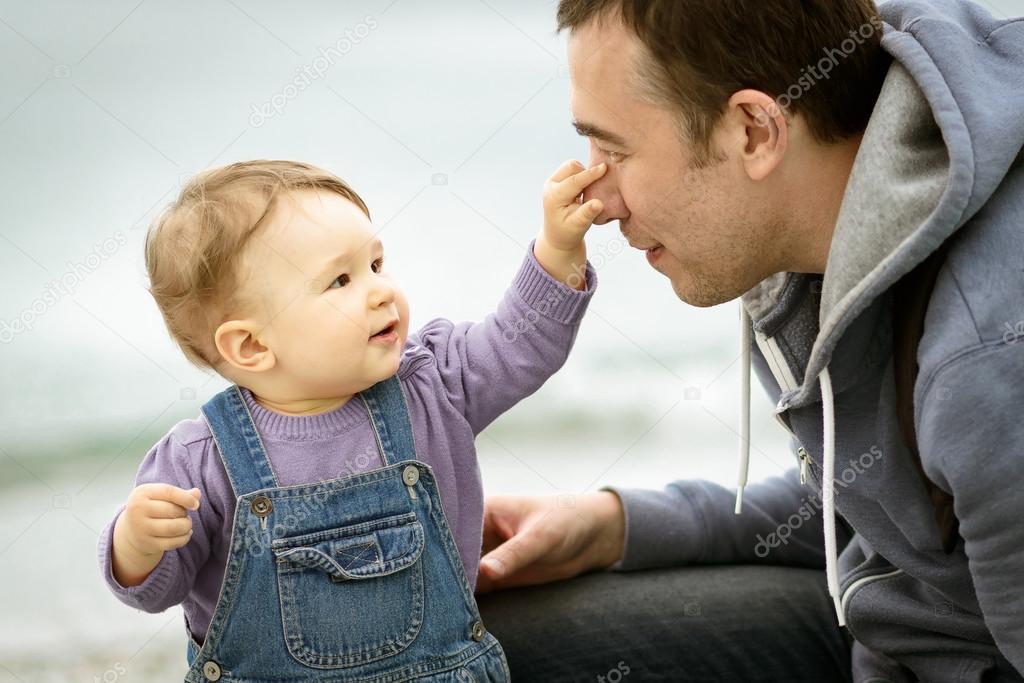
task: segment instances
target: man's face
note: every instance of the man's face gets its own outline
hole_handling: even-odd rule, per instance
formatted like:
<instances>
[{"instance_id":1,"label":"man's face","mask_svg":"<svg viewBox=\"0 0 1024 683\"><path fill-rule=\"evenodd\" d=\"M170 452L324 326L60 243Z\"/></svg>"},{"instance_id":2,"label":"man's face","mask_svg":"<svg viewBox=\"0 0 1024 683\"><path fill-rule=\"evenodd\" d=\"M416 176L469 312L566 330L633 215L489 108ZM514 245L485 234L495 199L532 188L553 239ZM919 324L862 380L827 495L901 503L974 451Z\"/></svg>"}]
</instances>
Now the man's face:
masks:
<instances>
[{"instance_id":1,"label":"man's face","mask_svg":"<svg viewBox=\"0 0 1024 683\"><path fill-rule=\"evenodd\" d=\"M736 156L742 149L742 125L737 131L720 125L712 141L712 162L698 169L693 151L680 134L679 114L668 106L652 104L639 96L635 72L640 42L618 17L612 16L576 29L570 34L568 55L572 82L572 113L577 130L590 140L590 164L608 163L608 173L585 191L584 200L599 198L605 206L596 224L619 220L622 233L634 248L645 250L651 266L670 279L678 298L695 306L711 306L736 298L773 272L776 228L770 214Z\"/></svg>"}]
</instances>

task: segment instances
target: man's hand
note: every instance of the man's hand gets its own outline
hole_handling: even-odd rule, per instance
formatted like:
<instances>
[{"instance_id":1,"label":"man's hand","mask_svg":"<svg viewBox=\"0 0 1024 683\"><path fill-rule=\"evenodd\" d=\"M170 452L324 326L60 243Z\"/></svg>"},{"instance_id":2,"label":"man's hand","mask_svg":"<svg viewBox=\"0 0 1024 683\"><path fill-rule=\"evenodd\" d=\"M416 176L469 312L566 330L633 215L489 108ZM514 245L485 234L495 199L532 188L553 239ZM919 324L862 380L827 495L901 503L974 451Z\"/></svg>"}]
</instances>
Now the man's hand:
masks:
<instances>
[{"instance_id":1,"label":"man's hand","mask_svg":"<svg viewBox=\"0 0 1024 683\"><path fill-rule=\"evenodd\" d=\"M621 558L624 544L624 518L621 502L615 493L604 491L585 495L551 497L493 496L487 499L485 507L483 556L476 591L482 593L497 589L545 583L569 578L586 572L608 568Z\"/></svg>"},{"instance_id":2,"label":"man's hand","mask_svg":"<svg viewBox=\"0 0 1024 683\"><path fill-rule=\"evenodd\" d=\"M199 509L200 490L196 487L188 491L169 484L143 484L133 490L115 524L112 545L112 571L115 579L123 586L129 587L141 584L159 562L165 551L172 550L186 545L192 536L192 524L187 511Z\"/></svg>"},{"instance_id":3,"label":"man's hand","mask_svg":"<svg viewBox=\"0 0 1024 683\"><path fill-rule=\"evenodd\" d=\"M554 278L578 290L586 289L586 250L584 236L603 209L603 203L596 198L582 204L578 201L584 190L607 173L607 166L603 163L586 169L579 161L567 161L546 181L543 192L544 226L534 245L534 253L541 266Z\"/></svg>"}]
</instances>

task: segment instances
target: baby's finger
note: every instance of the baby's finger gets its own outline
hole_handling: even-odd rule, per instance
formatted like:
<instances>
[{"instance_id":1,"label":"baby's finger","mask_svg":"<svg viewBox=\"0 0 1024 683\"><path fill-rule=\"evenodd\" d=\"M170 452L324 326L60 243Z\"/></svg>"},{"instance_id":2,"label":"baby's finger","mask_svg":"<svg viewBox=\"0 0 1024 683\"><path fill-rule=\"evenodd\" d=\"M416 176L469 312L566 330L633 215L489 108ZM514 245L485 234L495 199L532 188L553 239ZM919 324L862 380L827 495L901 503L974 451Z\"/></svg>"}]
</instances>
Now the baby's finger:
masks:
<instances>
[{"instance_id":1,"label":"baby's finger","mask_svg":"<svg viewBox=\"0 0 1024 683\"><path fill-rule=\"evenodd\" d=\"M186 546L193 536L193 533L190 531L186 534L174 537L155 539L155 545L164 552L169 551Z\"/></svg>"},{"instance_id":2,"label":"baby's finger","mask_svg":"<svg viewBox=\"0 0 1024 683\"><path fill-rule=\"evenodd\" d=\"M178 487L168 484L152 484L147 486L146 491L147 497L152 500L161 500L169 502L190 510L198 509L199 503L200 492L197 487L187 491Z\"/></svg>"},{"instance_id":3,"label":"baby's finger","mask_svg":"<svg viewBox=\"0 0 1024 683\"><path fill-rule=\"evenodd\" d=\"M552 176L548 180L551 182L561 182L567 178L581 171L585 168L583 164L576 160L569 160L562 163Z\"/></svg>"},{"instance_id":4,"label":"baby's finger","mask_svg":"<svg viewBox=\"0 0 1024 683\"><path fill-rule=\"evenodd\" d=\"M581 171L568 177L560 183L556 192L558 199L563 200L567 203L579 196L586 188L604 175L607 169L607 165L603 162L597 165Z\"/></svg>"},{"instance_id":5,"label":"baby's finger","mask_svg":"<svg viewBox=\"0 0 1024 683\"><path fill-rule=\"evenodd\" d=\"M192 529L192 523L189 517L174 519L151 519L146 526L146 531L148 535L157 538L172 538L181 536L189 533Z\"/></svg>"},{"instance_id":6,"label":"baby's finger","mask_svg":"<svg viewBox=\"0 0 1024 683\"><path fill-rule=\"evenodd\" d=\"M603 203L597 199L593 199L575 209L567 218L567 222L573 225L579 229L585 229L590 227L603 210Z\"/></svg>"},{"instance_id":7,"label":"baby's finger","mask_svg":"<svg viewBox=\"0 0 1024 683\"><path fill-rule=\"evenodd\" d=\"M162 518L169 519L187 517L189 511L179 505L162 500L147 500L145 507L145 513L147 517L154 518Z\"/></svg>"}]
</instances>

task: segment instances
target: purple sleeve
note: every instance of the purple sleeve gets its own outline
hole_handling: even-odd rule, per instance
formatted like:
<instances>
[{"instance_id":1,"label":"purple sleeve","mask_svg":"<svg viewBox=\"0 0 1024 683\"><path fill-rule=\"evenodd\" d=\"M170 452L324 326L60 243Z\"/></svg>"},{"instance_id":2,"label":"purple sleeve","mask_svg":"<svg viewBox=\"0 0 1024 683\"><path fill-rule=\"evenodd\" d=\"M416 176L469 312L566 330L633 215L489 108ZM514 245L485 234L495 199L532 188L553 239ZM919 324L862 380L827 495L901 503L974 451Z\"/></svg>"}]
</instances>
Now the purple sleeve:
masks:
<instances>
[{"instance_id":1,"label":"purple sleeve","mask_svg":"<svg viewBox=\"0 0 1024 683\"><path fill-rule=\"evenodd\" d=\"M430 321L417 334L420 342L434 357L449 400L465 417L476 435L498 416L535 391L563 365L574 342L580 322L597 284L596 274L588 262L586 291L578 291L552 278L535 259L532 241L523 264L496 310L479 323L455 323L442 319Z\"/></svg>"},{"instance_id":2,"label":"purple sleeve","mask_svg":"<svg viewBox=\"0 0 1024 683\"><path fill-rule=\"evenodd\" d=\"M197 486L201 492L199 511L188 511L193 525L193 536L186 546L165 553L156 567L142 583L133 587L125 587L119 584L112 574L111 554L115 521L124 509L123 504L99 536L98 557L101 571L111 592L120 600L129 606L151 613L160 612L183 601L192 587L199 568L205 563L210 554L212 535L219 529L218 516L208 497L201 478L195 475L190 464L190 452L170 433L151 449L140 466L135 482L136 486L148 483L168 483L187 490Z\"/></svg>"}]
</instances>

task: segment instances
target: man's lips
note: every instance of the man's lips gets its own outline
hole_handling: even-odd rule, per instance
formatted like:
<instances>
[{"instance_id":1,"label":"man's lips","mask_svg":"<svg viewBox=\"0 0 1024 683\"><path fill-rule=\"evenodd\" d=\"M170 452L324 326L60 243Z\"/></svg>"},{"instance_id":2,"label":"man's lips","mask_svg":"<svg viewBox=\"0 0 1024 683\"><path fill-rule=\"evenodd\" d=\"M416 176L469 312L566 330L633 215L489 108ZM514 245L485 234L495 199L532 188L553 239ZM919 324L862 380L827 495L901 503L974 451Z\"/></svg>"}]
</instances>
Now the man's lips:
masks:
<instances>
[{"instance_id":1,"label":"man's lips","mask_svg":"<svg viewBox=\"0 0 1024 683\"><path fill-rule=\"evenodd\" d=\"M650 265L654 266L664 252L664 246L658 245L654 247L646 249L646 257Z\"/></svg>"},{"instance_id":2,"label":"man's lips","mask_svg":"<svg viewBox=\"0 0 1024 683\"><path fill-rule=\"evenodd\" d=\"M645 244L639 242L632 236L623 229L622 234L632 248L643 251L650 251L663 246L658 243L652 242Z\"/></svg>"},{"instance_id":3,"label":"man's lips","mask_svg":"<svg viewBox=\"0 0 1024 683\"><path fill-rule=\"evenodd\" d=\"M646 252L647 259L652 265L661 255L664 251L664 246L658 243L651 243L646 245L635 243L627 237L631 247Z\"/></svg>"},{"instance_id":4,"label":"man's lips","mask_svg":"<svg viewBox=\"0 0 1024 683\"><path fill-rule=\"evenodd\" d=\"M646 243L648 244L639 243L624 230L621 232L632 248L646 252L646 257L650 265L653 267L664 253L664 246L658 243Z\"/></svg>"}]
</instances>

